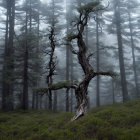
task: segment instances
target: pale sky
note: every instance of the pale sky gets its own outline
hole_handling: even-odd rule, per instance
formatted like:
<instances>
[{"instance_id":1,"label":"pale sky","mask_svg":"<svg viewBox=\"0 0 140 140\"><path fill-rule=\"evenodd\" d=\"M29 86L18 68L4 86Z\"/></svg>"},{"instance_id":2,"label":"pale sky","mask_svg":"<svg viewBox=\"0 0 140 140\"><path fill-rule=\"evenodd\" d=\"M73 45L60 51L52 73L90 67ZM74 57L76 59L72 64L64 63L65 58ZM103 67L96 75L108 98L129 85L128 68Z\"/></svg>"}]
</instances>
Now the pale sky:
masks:
<instances>
[{"instance_id":1,"label":"pale sky","mask_svg":"<svg viewBox=\"0 0 140 140\"><path fill-rule=\"evenodd\" d=\"M41 2L50 2L52 0L41 0Z\"/></svg>"}]
</instances>

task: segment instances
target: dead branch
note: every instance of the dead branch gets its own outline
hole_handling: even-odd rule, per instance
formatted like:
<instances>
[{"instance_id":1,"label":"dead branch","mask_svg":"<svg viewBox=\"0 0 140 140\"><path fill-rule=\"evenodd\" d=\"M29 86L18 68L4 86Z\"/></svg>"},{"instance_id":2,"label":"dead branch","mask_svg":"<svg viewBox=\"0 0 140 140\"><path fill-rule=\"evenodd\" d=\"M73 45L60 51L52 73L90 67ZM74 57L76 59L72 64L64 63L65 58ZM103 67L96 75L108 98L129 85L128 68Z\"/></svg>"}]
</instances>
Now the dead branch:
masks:
<instances>
[{"instance_id":1,"label":"dead branch","mask_svg":"<svg viewBox=\"0 0 140 140\"><path fill-rule=\"evenodd\" d=\"M94 72L94 77L97 76L103 75L104 76L116 77L117 75L117 73L113 72Z\"/></svg>"}]
</instances>

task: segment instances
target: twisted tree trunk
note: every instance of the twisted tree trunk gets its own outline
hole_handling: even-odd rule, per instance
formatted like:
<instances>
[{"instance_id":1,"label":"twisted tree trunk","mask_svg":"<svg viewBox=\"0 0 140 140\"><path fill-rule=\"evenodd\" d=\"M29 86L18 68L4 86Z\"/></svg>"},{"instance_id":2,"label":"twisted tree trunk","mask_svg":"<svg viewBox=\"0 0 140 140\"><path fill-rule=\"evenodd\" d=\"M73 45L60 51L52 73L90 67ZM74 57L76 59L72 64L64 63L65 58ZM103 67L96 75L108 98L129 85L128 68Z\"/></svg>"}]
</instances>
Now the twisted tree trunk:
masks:
<instances>
[{"instance_id":1,"label":"twisted tree trunk","mask_svg":"<svg viewBox=\"0 0 140 140\"><path fill-rule=\"evenodd\" d=\"M69 41L72 41L73 39L77 39L78 51L77 53L76 53L80 64L82 68L84 73L84 77L82 81L80 83L76 88L75 90L75 94L77 101L76 114L72 119L71 121L73 121L84 115L85 115L86 111L85 107L87 106L88 98L87 96L88 92L87 92L89 84L92 78L96 77L94 76L104 75L109 76L113 76L114 74L115 73L107 72L98 72L100 71L94 72L94 70L92 66L91 66L89 62L89 57L90 59L91 53L88 57L87 55L86 57L87 47L85 43L83 38L83 34L84 30L87 25L89 17L89 15L91 12L95 13L95 11L102 10L102 8L101 7L97 7L99 6L99 2L91 2L86 5L82 7L82 6L78 9L79 13L79 17L77 23L75 24L77 28L77 34L69 37ZM94 6L91 6L92 5Z\"/></svg>"},{"instance_id":2,"label":"twisted tree trunk","mask_svg":"<svg viewBox=\"0 0 140 140\"><path fill-rule=\"evenodd\" d=\"M108 72L94 72L94 70L92 66L90 65L89 60L90 56L92 56L92 54L91 53L88 57L87 55L86 57L87 47L83 39L83 33L88 21L89 15L92 11L94 14L94 12L99 10L102 8L94 9L94 8L100 4L97 2L92 2L84 6L79 9L78 8L79 16L78 20L75 25L77 30L77 34L68 36L68 42L70 42L74 39L77 39L78 51L79 52L74 51L72 47L72 52L77 55L79 63L81 66L84 73L84 75L83 79L79 84L66 82L62 82L58 84L53 84L48 86L48 88L40 89L36 91L39 93L47 93L48 95L49 90L56 90L64 88L66 88L68 94L68 90L71 88L75 89L75 94L77 102L76 113L76 115L70 120L72 121L76 120L80 117L86 114L86 108L88 100L87 96L88 92L87 92L89 84L92 78L93 78L96 76L102 75L109 76L114 76L115 74L116 73Z\"/></svg>"},{"instance_id":3,"label":"twisted tree trunk","mask_svg":"<svg viewBox=\"0 0 140 140\"><path fill-rule=\"evenodd\" d=\"M75 93L77 101L77 107L76 107L77 109L76 114L72 119L72 121L78 119L79 117L84 115L86 111L85 108L87 105L88 100L87 95L87 91L89 84L89 83L94 76L94 71L93 67L89 64L89 61L86 56L86 48L87 48L83 40L82 31L83 31L83 27L82 26L81 31L78 35L77 38L78 39L77 42L79 50L79 52L77 54L78 59L81 66L83 70L85 75L83 80L82 81L77 87L75 90Z\"/></svg>"}]
</instances>

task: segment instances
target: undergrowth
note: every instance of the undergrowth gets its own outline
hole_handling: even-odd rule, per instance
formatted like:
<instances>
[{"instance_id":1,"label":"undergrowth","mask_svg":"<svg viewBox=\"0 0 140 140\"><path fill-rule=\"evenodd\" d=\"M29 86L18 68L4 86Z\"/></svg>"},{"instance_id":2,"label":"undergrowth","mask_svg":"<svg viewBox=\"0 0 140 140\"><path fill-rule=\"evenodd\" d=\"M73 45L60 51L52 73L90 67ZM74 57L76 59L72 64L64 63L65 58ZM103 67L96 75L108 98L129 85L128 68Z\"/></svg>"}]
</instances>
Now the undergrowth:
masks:
<instances>
[{"instance_id":1,"label":"undergrowth","mask_svg":"<svg viewBox=\"0 0 140 140\"><path fill-rule=\"evenodd\" d=\"M111 105L103 106L95 108L89 110L87 115L74 122L70 123L69 120L74 114L70 113L56 112L47 111L43 110L39 111L32 110L26 111L21 110L9 112L4 112L0 111L0 140L140 140L140 99L136 99L138 100L128 102L124 104L118 103Z\"/></svg>"}]
</instances>

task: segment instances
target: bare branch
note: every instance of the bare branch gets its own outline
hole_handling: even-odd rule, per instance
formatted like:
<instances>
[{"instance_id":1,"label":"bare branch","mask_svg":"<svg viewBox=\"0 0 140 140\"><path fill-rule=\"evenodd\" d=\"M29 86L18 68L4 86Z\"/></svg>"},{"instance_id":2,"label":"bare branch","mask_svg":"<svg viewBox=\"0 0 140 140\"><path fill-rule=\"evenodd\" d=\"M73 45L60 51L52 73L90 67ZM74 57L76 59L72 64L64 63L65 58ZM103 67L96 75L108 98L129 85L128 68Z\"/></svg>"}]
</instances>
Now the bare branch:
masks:
<instances>
[{"instance_id":1,"label":"bare branch","mask_svg":"<svg viewBox=\"0 0 140 140\"><path fill-rule=\"evenodd\" d=\"M91 57L92 57L94 53L90 53L87 57L88 62L89 61Z\"/></svg>"},{"instance_id":2,"label":"bare branch","mask_svg":"<svg viewBox=\"0 0 140 140\"><path fill-rule=\"evenodd\" d=\"M68 81L62 81L64 82L59 82L51 85L47 88L35 88L34 91L39 94L41 95L48 94L48 91L51 90L55 90L64 89L62 88L68 89L68 90L72 88L72 89L76 89L77 87L77 86L76 82L72 82L72 83Z\"/></svg>"},{"instance_id":3,"label":"bare branch","mask_svg":"<svg viewBox=\"0 0 140 140\"><path fill-rule=\"evenodd\" d=\"M116 77L117 75L117 73L113 72L94 72L94 77L97 76L103 75L104 76Z\"/></svg>"}]
</instances>

